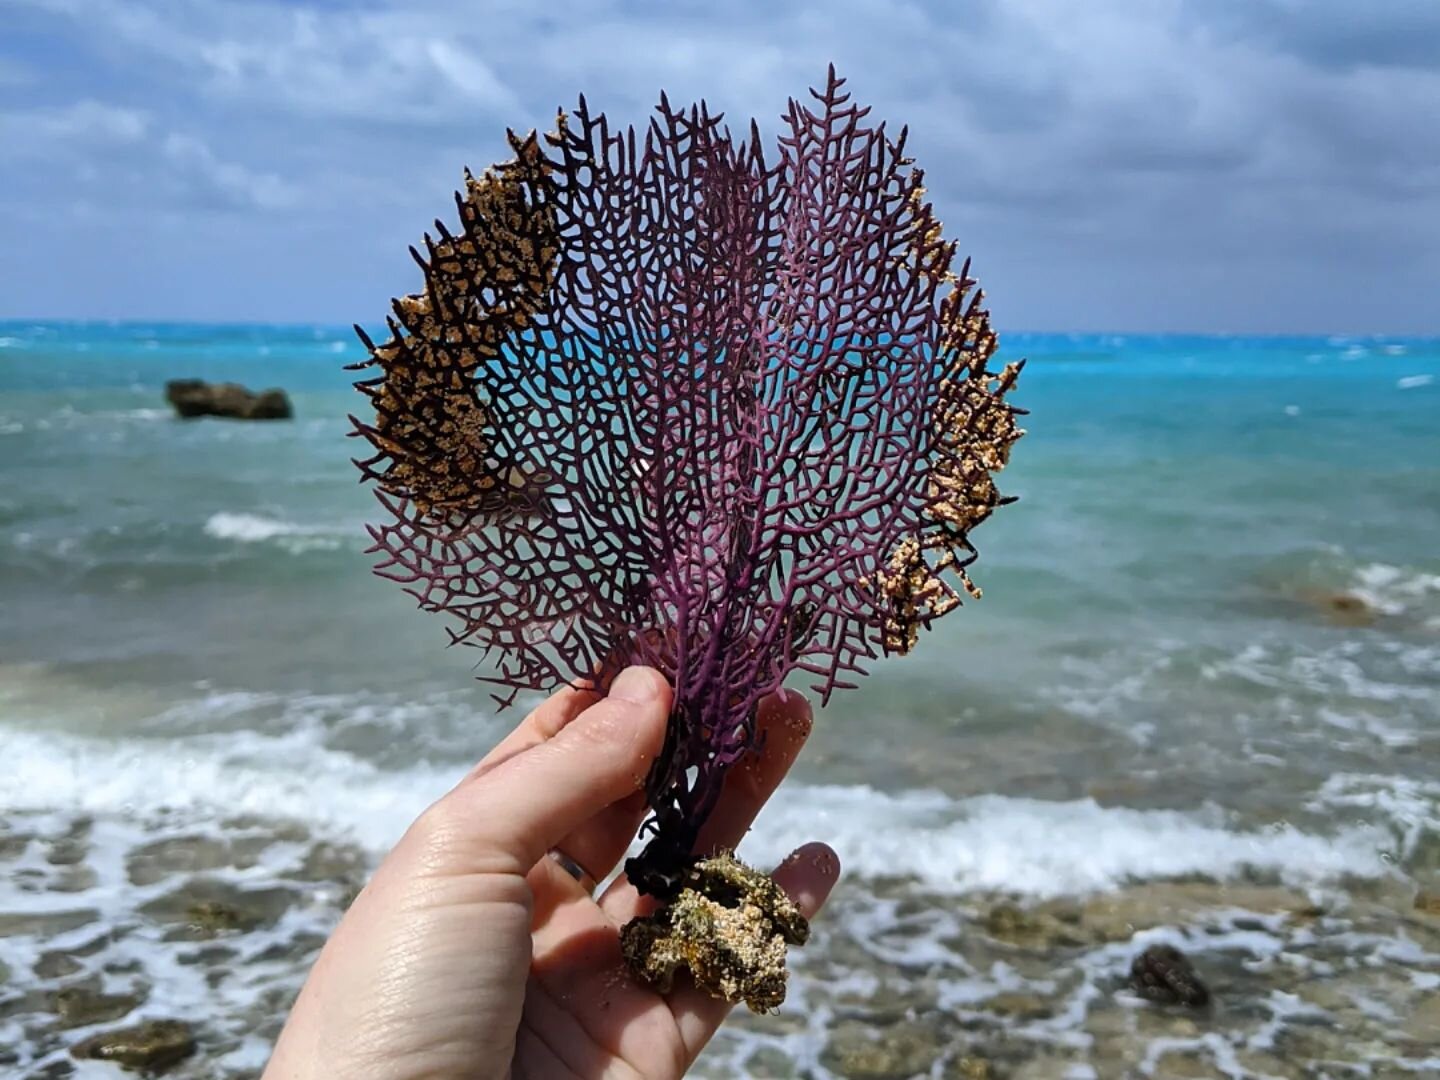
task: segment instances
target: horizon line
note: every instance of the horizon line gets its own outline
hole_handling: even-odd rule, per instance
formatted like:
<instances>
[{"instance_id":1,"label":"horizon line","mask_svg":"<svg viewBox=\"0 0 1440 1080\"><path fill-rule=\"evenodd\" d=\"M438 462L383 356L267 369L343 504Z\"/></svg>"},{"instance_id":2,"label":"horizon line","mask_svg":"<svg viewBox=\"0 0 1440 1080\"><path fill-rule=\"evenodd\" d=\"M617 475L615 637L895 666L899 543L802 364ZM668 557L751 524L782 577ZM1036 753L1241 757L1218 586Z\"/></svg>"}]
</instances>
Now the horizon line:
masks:
<instances>
[{"instance_id":1,"label":"horizon line","mask_svg":"<svg viewBox=\"0 0 1440 1080\"><path fill-rule=\"evenodd\" d=\"M1440 341L1440 330L1425 332L1298 330L1270 331L1172 329L1166 330L1110 329L1032 329L1009 327L995 330L1001 341L1008 335L1139 337L1192 337L1280 339L1288 338L1403 339L1422 341ZM261 329L323 329L352 331L359 323L321 320L304 321L286 320L270 321L254 319L203 319L188 317L142 318L11 316L0 314L0 326L22 324L49 326L78 326L101 325L115 327L172 326L256 328Z\"/></svg>"}]
</instances>

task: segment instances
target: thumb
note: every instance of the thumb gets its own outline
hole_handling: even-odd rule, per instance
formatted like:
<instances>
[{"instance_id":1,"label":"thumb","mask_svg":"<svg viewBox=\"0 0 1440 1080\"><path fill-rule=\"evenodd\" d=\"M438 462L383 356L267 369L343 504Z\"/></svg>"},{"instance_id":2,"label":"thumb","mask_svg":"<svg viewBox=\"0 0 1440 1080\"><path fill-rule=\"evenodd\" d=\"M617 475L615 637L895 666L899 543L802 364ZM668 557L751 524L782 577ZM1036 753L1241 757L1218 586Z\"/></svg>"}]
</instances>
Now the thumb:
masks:
<instances>
[{"instance_id":1,"label":"thumb","mask_svg":"<svg viewBox=\"0 0 1440 1080\"><path fill-rule=\"evenodd\" d=\"M671 689L658 670L631 666L615 677L605 698L589 707L552 737L501 763L490 771L462 782L426 813L438 816L446 850L445 873L527 873L551 846L606 807L638 790L663 742L671 705Z\"/></svg>"}]
</instances>

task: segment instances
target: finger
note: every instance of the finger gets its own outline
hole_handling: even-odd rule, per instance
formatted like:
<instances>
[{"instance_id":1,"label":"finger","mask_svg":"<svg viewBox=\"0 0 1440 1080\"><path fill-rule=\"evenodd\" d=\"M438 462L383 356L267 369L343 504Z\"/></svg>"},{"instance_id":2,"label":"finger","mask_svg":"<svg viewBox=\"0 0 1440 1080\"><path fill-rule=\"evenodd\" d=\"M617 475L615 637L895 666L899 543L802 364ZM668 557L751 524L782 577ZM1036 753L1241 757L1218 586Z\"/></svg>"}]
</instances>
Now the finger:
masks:
<instances>
[{"instance_id":1,"label":"finger","mask_svg":"<svg viewBox=\"0 0 1440 1080\"><path fill-rule=\"evenodd\" d=\"M813 727L813 712L809 701L799 692L785 691L765 697L759 704L756 717L757 745L726 773L720 799L701 830L695 852L709 855L720 849L734 849L749 829L759 811L778 787L796 760Z\"/></svg>"},{"instance_id":2,"label":"finger","mask_svg":"<svg viewBox=\"0 0 1440 1080\"><path fill-rule=\"evenodd\" d=\"M777 868L772 876L796 904L807 919L813 919L820 910L839 878L840 864L837 854L826 844L815 842L800 847ZM685 979L669 996L670 1006L683 1041L692 1060L708 1042L733 1007L730 1003L711 997Z\"/></svg>"},{"instance_id":3,"label":"finger","mask_svg":"<svg viewBox=\"0 0 1440 1080\"><path fill-rule=\"evenodd\" d=\"M647 812L646 796L642 789L604 808L569 832L554 846L582 868L598 883L608 877L625 854Z\"/></svg>"},{"instance_id":4,"label":"finger","mask_svg":"<svg viewBox=\"0 0 1440 1080\"><path fill-rule=\"evenodd\" d=\"M617 675L607 695L560 729L556 735L508 758L490 770L457 786L423 815L419 831L440 854L444 874L489 873L526 874L547 851L581 823L641 788L648 768L662 743L671 700L670 687L656 670L634 666Z\"/></svg>"},{"instance_id":5,"label":"finger","mask_svg":"<svg viewBox=\"0 0 1440 1080\"><path fill-rule=\"evenodd\" d=\"M602 699L602 695L588 685L572 685L563 688L550 696L533 710L467 774L462 783L484 774L510 758L553 737L586 709Z\"/></svg>"},{"instance_id":6,"label":"finger","mask_svg":"<svg viewBox=\"0 0 1440 1080\"><path fill-rule=\"evenodd\" d=\"M736 847L760 810L779 785L797 757L813 725L812 709L806 697L792 690L763 698L757 711L757 745L730 769L726 776L720 798L700 834L695 850L709 854L719 849ZM601 906L612 920L621 924L650 907L622 875L611 885L600 899Z\"/></svg>"}]
</instances>

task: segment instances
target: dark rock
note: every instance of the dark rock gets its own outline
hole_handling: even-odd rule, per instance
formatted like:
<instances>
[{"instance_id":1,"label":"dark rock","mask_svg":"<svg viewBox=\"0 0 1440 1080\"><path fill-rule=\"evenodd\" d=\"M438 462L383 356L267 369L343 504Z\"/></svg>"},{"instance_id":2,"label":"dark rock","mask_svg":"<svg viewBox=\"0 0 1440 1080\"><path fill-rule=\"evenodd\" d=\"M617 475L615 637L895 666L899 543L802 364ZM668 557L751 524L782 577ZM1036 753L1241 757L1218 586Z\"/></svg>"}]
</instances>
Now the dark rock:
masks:
<instances>
[{"instance_id":1,"label":"dark rock","mask_svg":"<svg viewBox=\"0 0 1440 1080\"><path fill-rule=\"evenodd\" d=\"M144 914L161 922L176 924L166 936L166 940L208 940L225 933L252 931L260 927L273 925L288 910L296 895L285 888L243 889L218 880L195 878L177 889L145 904L141 909Z\"/></svg>"},{"instance_id":2,"label":"dark rock","mask_svg":"<svg viewBox=\"0 0 1440 1080\"><path fill-rule=\"evenodd\" d=\"M1166 945L1156 945L1148 948L1133 960L1130 976L1130 987L1141 996L1157 1003L1182 1005L1193 1008L1203 1007L1210 1002L1210 993L1190 962L1178 948Z\"/></svg>"},{"instance_id":3,"label":"dark rock","mask_svg":"<svg viewBox=\"0 0 1440 1080\"><path fill-rule=\"evenodd\" d=\"M194 1054L197 1047L190 1025L174 1020L158 1020L99 1034L85 1040L73 1047L71 1053L75 1058L109 1061L130 1068L154 1072L162 1071Z\"/></svg>"},{"instance_id":4,"label":"dark rock","mask_svg":"<svg viewBox=\"0 0 1440 1080\"><path fill-rule=\"evenodd\" d=\"M200 948L193 952L177 954L177 959L180 964L214 966L223 964L228 965L238 954L236 949L225 945L211 945Z\"/></svg>"},{"instance_id":5,"label":"dark rock","mask_svg":"<svg viewBox=\"0 0 1440 1080\"><path fill-rule=\"evenodd\" d=\"M6 826L6 831L0 834L0 860L12 860L23 854L33 838L28 835L11 833Z\"/></svg>"},{"instance_id":6,"label":"dark rock","mask_svg":"<svg viewBox=\"0 0 1440 1080\"><path fill-rule=\"evenodd\" d=\"M1422 892L1415 897L1413 904L1414 910L1426 915L1440 916L1440 894Z\"/></svg>"},{"instance_id":7,"label":"dark rock","mask_svg":"<svg viewBox=\"0 0 1440 1080\"><path fill-rule=\"evenodd\" d=\"M33 967L35 974L40 978L49 980L63 978L81 971L83 966L70 952L58 950L48 950L39 956Z\"/></svg>"},{"instance_id":8,"label":"dark rock","mask_svg":"<svg viewBox=\"0 0 1440 1080\"><path fill-rule=\"evenodd\" d=\"M251 420L290 419L294 414L284 390L268 389L257 394L238 384L230 383L211 384L201 380L186 379L166 382L166 397L179 416L186 419L211 416Z\"/></svg>"},{"instance_id":9,"label":"dark rock","mask_svg":"<svg viewBox=\"0 0 1440 1080\"><path fill-rule=\"evenodd\" d=\"M51 1007L58 1017L62 1028L86 1027L95 1024L115 1021L127 1015L143 1001L143 994L108 994L87 986L72 986L57 991L51 997Z\"/></svg>"},{"instance_id":10,"label":"dark rock","mask_svg":"<svg viewBox=\"0 0 1440 1080\"><path fill-rule=\"evenodd\" d=\"M1307 599L1336 625L1350 627L1367 627L1375 624L1381 613L1366 597L1350 592L1317 591L1306 595Z\"/></svg>"}]
</instances>

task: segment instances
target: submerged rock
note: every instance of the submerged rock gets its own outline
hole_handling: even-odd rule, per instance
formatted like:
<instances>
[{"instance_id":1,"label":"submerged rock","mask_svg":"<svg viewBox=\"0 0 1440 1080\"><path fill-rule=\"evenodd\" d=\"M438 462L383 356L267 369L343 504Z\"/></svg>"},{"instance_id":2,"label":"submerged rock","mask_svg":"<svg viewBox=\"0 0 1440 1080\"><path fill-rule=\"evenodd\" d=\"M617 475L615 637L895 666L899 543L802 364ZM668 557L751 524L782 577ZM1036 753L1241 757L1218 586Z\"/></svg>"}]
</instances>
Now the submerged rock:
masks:
<instances>
[{"instance_id":1,"label":"submerged rock","mask_svg":"<svg viewBox=\"0 0 1440 1080\"><path fill-rule=\"evenodd\" d=\"M1336 625L1360 627L1373 625L1380 614L1372 603L1365 597L1351 592L1318 593L1313 599L1316 604Z\"/></svg>"},{"instance_id":2,"label":"submerged rock","mask_svg":"<svg viewBox=\"0 0 1440 1080\"><path fill-rule=\"evenodd\" d=\"M1137 993L1149 1000L1164 1004L1178 1004L1194 1008L1204 1007L1210 1000L1210 992L1199 977L1190 961L1178 948L1166 945L1155 945L1148 948L1133 960L1130 975L1130 986Z\"/></svg>"},{"instance_id":3,"label":"submerged rock","mask_svg":"<svg viewBox=\"0 0 1440 1080\"><path fill-rule=\"evenodd\" d=\"M127 874L131 883L140 886L150 885L177 874L215 870L235 864L229 845L222 841L204 836L195 835L165 838L148 843L133 850L127 860Z\"/></svg>"},{"instance_id":4,"label":"submerged rock","mask_svg":"<svg viewBox=\"0 0 1440 1080\"><path fill-rule=\"evenodd\" d=\"M935 1062L944 1051L946 1040L935 1024L917 1020L906 1020L880 1028L861 1022L843 1019L831 1029L827 1043L820 1055L821 1062L833 1072L853 1080L907 1080L918 1075L929 1075Z\"/></svg>"},{"instance_id":5,"label":"submerged rock","mask_svg":"<svg viewBox=\"0 0 1440 1080\"><path fill-rule=\"evenodd\" d=\"M772 879L723 852L696 865L677 897L652 915L634 918L621 930L622 951L631 970L662 993L670 991L676 971L688 970L698 987L710 995L731 1002L743 1001L756 1013L775 1009L784 1001L787 975L785 964L787 944L802 945L808 937L809 925L799 910Z\"/></svg>"},{"instance_id":6,"label":"submerged rock","mask_svg":"<svg viewBox=\"0 0 1440 1080\"><path fill-rule=\"evenodd\" d=\"M95 1024L114 1021L125 1016L145 1000L143 994L129 993L111 994L102 992L98 987L77 985L58 990L52 995L51 1006L59 1019L61 1028L86 1027Z\"/></svg>"},{"instance_id":7,"label":"submerged rock","mask_svg":"<svg viewBox=\"0 0 1440 1080\"><path fill-rule=\"evenodd\" d=\"M226 933L249 932L261 927L274 925L295 900L294 892L286 888L245 889L214 879L194 878L173 891L157 898L142 906L139 911L159 922L173 924L166 936L167 940L208 940Z\"/></svg>"},{"instance_id":8,"label":"submerged rock","mask_svg":"<svg viewBox=\"0 0 1440 1080\"><path fill-rule=\"evenodd\" d=\"M71 1053L75 1058L108 1061L130 1068L154 1072L162 1071L194 1054L197 1047L191 1028L184 1022L172 1020L158 1020L98 1034L84 1040L73 1047Z\"/></svg>"},{"instance_id":9,"label":"submerged rock","mask_svg":"<svg viewBox=\"0 0 1440 1080\"><path fill-rule=\"evenodd\" d=\"M11 936L34 936L44 938L55 936L91 923L99 918L99 912L93 908L69 911L41 911L0 914L0 937Z\"/></svg>"},{"instance_id":10,"label":"submerged rock","mask_svg":"<svg viewBox=\"0 0 1440 1080\"><path fill-rule=\"evenodd\" d=\"M166 398L180 417L188 419L209 416L251 420L290 419L293 413L288 397L283 390L273 388L255 393L238 384L230 383L211 384L202 380L184 379L168 381L166 385Z\"/></svg>"},{"instance_id":11,"label":"submerged rock","mask_svg":"<svg viewBox=\"0 0 1440 1080\"><path fill-rule=\"evenodd\" d=\"M987 935L1003 943L1028 950L1047 951L1059 947L1075 947L1086 944L1086 937L1078 930L1078 912L1071 921L1063 920L1050 912L1030 911L1010 903L998 903L986 913L984 924Z\"/></svg>"}]
</instances>

